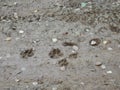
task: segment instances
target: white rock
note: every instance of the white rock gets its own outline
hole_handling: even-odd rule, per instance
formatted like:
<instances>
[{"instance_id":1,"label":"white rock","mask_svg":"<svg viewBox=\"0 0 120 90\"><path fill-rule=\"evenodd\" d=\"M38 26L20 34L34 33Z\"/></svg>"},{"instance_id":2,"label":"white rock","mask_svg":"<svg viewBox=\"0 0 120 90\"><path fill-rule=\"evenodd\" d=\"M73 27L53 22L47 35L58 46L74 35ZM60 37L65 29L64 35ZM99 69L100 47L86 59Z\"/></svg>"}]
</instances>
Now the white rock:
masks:
<instances>
[{"instance_id":1,"label":"white rock","mask_svg":"<svg viewBox=\"0 0 120 90\"><path fill-rule=\"evenodd\" d=\"M15 11L14 16L14 18L18 19L18 15Z\"/></svg>"},{"instance_id":2,"label":"white rock","mask_svg":"<svg viewBox=\"0 0 120 90\"><path fill-rule=\"evenodd\" d=\"M3 58L1 57L0 57L1 60Z\"/></svg>"},{"instance_id":3,"label":"white rock","mask_svg":"<svg viewBox=\"0 0 120 90\"><path fill-rule=\"evenodd\" d=\"M102 62L99 62L99 61L94 64L97 66L101 66L102 64Z\"/></svg>"},{"instance_id":4,"label":"white rock","mask_svg":"<svg viewBox=\"0 0 120 90\"><path fill-rule=\"evenodd\" d=\"M31 83L35 86L38 85L38 82L33 82Z\"/></svg>"},{"instance_id":5,"label":"white rock","mask_svg":"<svg viewBox=\"0 0 120 90\"><path fill-rule=\"evenodd\" d=\"M103 69L106 69L106 66L105 65L101 65L102 70Z\"/></svg>"},{"instance_id":6,"label":"white rock","mask_svg":"<svg viewBox=\"0 0 120 90\"><path fill-rule=\"evenodd\" d=\"M52 90L57 90L57 87L53 87Z\"/></svg>"},{"instance_id":7,"label":"white rock","mask_svg":"<svg viewBox=\"0 0 120 90\"><path fill-rule=\"evenodd\" d=\"M103 41L103 45L104 43L105 45L109 42L107 41Z\"/></svg>"},{"instance_id":8,"label":"white rock","mask_svg":"<svg viewBox=\"0 0 120 90\"><path fill-rule=\"evenodd\" d=\"M112 74L112 71L107 71L107 74Z\"/></svg>"},{"instance_id":9,"label":"white rock","mask_svg":"<svg viewBox=\"0 0 120 90\"><path fill-rule=\"evenodd\" d=\"M23 67L22 66L21 71L25 71L26 69L27 68Z\"/></svg>"},{"instance_id":10,"label":"white rock","mask_svg":"<svg viewBox=\"0 0 120 90\"><path fill-rule=\"evenodd\" d=\"M20 30L19 33L22 34L25 32L22 30Z\"/></svg>"},{"instance_id":11,"label":"white rock","mask_svg":"<svg viewBox=\"0 0 120 90\"><path fill-rule=\"evenodd\" d=\"M57 42L59 40L56 38L52 38L53 43L54 42Z\"/></svg>"},{"instance_id":12,"label":"white rock","mask_svg":"<svg viewBox=\"0 0 120 90\"><path fill-rule=\"evenodd\" d=\"M18 82L21 80L16 78L15 81Z\"/></svg>"},{"instance_id":13,"label":"white rock","mask_svg":"<svg viewBox=\"0 0 120 90\"><path fill-rule=\"evenodd\" d=\"M11 41L12 38L10 37L8 37L4 40L7 41Z\"/></svg>"},{"instance_id":14,"label":"white rock","mask_svg":"<svg viewBox=\"0 0 120 90\"><path fill-rule=\"evenodd\" d=\"M60 69L61 71L65 71L66 67L65 69L65 66L64 66L60 67Z\"/></svg>"},{"instance_id":15,"label":"white rock","mask_svg":"<svg viewBox=\"0 0 120 90\"><path fill-rule=\"evenodd\" d=\"M79 49L77 45L76 47L75 44L72 48L76 51Z\"/></svg>"},{"instance_id":16,"label":"white rock","mask_svg":"<svg viewBox=\"0 0 120 90\"><path fill-rule=\"evenodd\" d=\"M85 85L85 83L83 82L79 83L82 85Z\"/></svg>"},{"instance_id":17,"label":"white rock","mask_svg":"<svg viewBox=\"0 0 120 90\"><path fill-rule=\"evenodd\" d=\"M110 47L106 48L110 51L114 49Z\"/></svg>"}]
</instances>

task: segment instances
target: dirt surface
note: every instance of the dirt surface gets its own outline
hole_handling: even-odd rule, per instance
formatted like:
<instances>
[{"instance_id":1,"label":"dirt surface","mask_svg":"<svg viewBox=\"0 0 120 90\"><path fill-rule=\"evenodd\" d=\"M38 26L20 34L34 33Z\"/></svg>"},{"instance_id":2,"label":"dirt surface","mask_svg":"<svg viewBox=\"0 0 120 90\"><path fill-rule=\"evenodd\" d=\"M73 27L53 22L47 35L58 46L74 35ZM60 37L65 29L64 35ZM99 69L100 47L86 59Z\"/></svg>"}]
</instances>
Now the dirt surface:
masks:
<instances>
[{"instance_id":1,"label":"dirt surface","mask_svg":"<svg viewBox=\"0 0 120 90\"><path fill-rule=\"evenodd\" d=\"M120 90L120 0L0 0L0 90Z\"/></svg>"}]
</instances>

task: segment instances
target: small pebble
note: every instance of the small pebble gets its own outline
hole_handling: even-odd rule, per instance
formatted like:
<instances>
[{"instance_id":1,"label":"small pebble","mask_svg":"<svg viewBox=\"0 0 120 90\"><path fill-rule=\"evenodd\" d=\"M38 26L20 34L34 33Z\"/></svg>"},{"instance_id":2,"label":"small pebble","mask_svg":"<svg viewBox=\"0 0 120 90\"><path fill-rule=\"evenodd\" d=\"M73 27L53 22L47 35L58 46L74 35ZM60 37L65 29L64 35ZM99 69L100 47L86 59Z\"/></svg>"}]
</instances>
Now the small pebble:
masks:
<instances>
[{"instance_id":1,"label":"small pebble","mask_svg":"<svg viewBox=\"0 0 120 90\"><path fill-rule=\"evenodd\" d=\"M82 85L85 85L85 83L83 82L79 83Z\"/></svg>"},{"instance_id":2,"label":"small pebble","mask_svg":"<svg viewBox=\"0 0 120 90\"><path fill-rule=\"evenodd\" d=\"M37 13L38 11L39 10L34 10L34 13Z\"/></svg>"},{"instance_id":3,"label":"small pebble","mask_svg":"<svg viewBox=\"0 0 120 90\"><path fill-rule=\"evenodd\" d=\"M25 71L26 69L27 68L23 67L22 66L21 71Z\"/></svg>"},{"instance_id":4,"label":"small pebble","mask_svg":"<svg viewBox=\"0 0 120 90\"><path fill-rule=\"evenodd\" d=\"M10 37L8 37L4 40L7 41L11 41L12 38Z\"/></svg>"},{"instance_id":5,"label":"small pebble","mask_svg":"<svg viewBox=\"0 0 120 90\"><path fill-rule=\"evenodd\" d=\"M20 82L20 79L15 79L16 82Z\"/></svg>"},{"instance_id":6,"label":"small pebble","mask_svg":"<svg viewBox=\"0 0 120 90\"><path fill-rule=\"evenodd\" d=\"M22 30L20 30L19 33L22 34L25 32Z\"/></svg>"},{"instance_id":7,"label":"small pebble","mask_svg":"<svg viewBox=\"0 0 120 90\"><path fill-rule=\"evenodd\" d=\"M35 86L38 85L38 82L33 82L31 83Z\"/></svg>"},{"instance_id":8,"label":"small pebble","mask_svg":"<svg viewBox=\"0 0 120 90\"><path fill-rule=\"evenodd\" d=\"M99 61L94 64L97 66L101 66L102 64L102 62L99 62Z\"/></svg>"},{"instance_id":9,"label":"small pebble","mask_svg":"<svg viewBox=\"0 0 120 90\"><path fill-rule=\"evenodd\" d=\"M65 69L65 66L64 66L60 67L60 69L61 71L65 71L66 67Z\"/></svg>"},{"instance_id":10,"label":"small pebble","mask_svg":"<svg viewBox=\"0 0 120 90\"><path fill-rule=\"evenodd\" d=\"M53 87L52 90L57 90L57 87Z\"/></svg>"},{"instance_id":11,"label":"small pebble","mask_svg":"<svg viewBox=\"0 0 120 90\"><path fill-rule=\"evenodd\" d=\"M91 30L89 28L84 28L86 29L83 31L88 32Z\"/></svg>"},{"instance_id":12,"label":"small pebble","mask_svg":"<svg viewBox=\"0 0 120 90\"><path fill-rule=\"evenodd\" d=\"M3 58L1 57L0 57L1 60Z\"/></svg>"},{"instance_id":13,"label":"small pebble","mask_svg":"<svg viewBox=\"0 0 120 90\"><path fill-rule=\"evenodd\" d=\"M18 19L18 15L15 11L14 16L14 18Z\"/></svg>"},{"instance_id":14,"label":"small pebble","mask_svg":"<svg viewBox=\"0 0 120 90\"><path fill-rule=\"evenodd\" d=\"M53 43L54 42L57 42L58 41L57 38L52 38Z\"/></svg>"},{"instance_id":15,"label":"small pebble","mask_svg":"<svg viewBox=\"0 0 120 90\"><path fill-rule=\"evenodd\" d=\"M15 5L17 5L17 2L12 3Z\"/></svg>"},{"instance_id":16,"label":"small pebble","mask_svg":"<svg viewBox=\"0 0 120 90\"><path fill-rule=\"evenodd\" d=\"M100 44L101 40L99 38L95 38L91 40L90 39L89 44L92 46L98 46Z\"/></svg>"},{"instance_id":17,"label":"small pebble","mask_svg":"<svg viewBox=\"0 0 120 90\"><path fill-rule=\"evenodd\" d=\"M103 69L106 69L106 66L105 65L101 65L102 70Z\"/></svg>"},{"instance_id":18,"label":"small pebble","mask_svg":"<svg viewBox=\"0 0 120 90\"><path fill-rule=\"evenodd\" d=\"M82 8L86 6L88 4L83 2L82 1L81 6Z\"/></svg>"},{"instance_id":19,"label":"small pebble","mask_svg":"<svg viewBox=\"0 0 120 90\"><path fill-rule=\"evenodd\" d=\"M77 45L76 47L75 44L72 48L76 51L79 49Z\"/></svg>"},{"instance_id":20,"label":"small pebble","mask_svg":"<svg viewBox=\"0 0 120 90\"><path fill-rule=\"evenodd\" d=\"M118 45L118 48L120 48L120 45Z\"/></svg>"},{"instance_id":21,"label":"small pebble","mask_svg":"<svg viewBox=\"0 0 120 90\"><path fill-rule=\"evenodd\" d=\"M110 51L114 49L110 47L106 48Z\"/></svg>"},{"instance_id":22,"label":"small pebble","mask_svg":"<svg viewBox=\"0 0 120 90\"><path fill-rule=\"evenodd\" d=\"M112 71L107 71L107 74L112 74Z\"/></svg>"},{"instance_id":23,"label":"small pebble","mask_svg":"<svg viewBox=\"0 0 120 90\"><path fill-rule=\"evenodd\" d=\"M104 43L105 45L109 42L107 41L103 41L103 45Z\"/></svg>"}]
</instances>

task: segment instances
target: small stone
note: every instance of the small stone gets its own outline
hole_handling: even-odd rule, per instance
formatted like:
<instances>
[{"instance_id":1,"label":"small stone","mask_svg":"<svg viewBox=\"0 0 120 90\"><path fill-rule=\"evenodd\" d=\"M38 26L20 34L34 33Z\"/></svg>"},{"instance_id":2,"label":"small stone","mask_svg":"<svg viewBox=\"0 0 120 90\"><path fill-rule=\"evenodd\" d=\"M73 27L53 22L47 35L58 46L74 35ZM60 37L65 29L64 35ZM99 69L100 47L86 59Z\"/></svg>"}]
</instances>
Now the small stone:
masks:
<instances>
[{"instance_id":1,"label":"small stone","mask_svg":"<svg viewBox=\"0 0 120 90\"><path fill-rule=\"evenodd\" d=\"M6 58L10 58L11 56L12 55L8 54L7 53Z\"/></svg>"},{"instance_id":2,"label":"small stone","mask_svg":"<svg viewBox=\"0 0 120 90\"><path fill-rule=\"evenodd\" d=\"M15 39L15 40L19 40L21 38L18 37L16 38Z\"/></svg>"},{"instance_id":3,"label":"small stone","mask_svg":"<svg viewBox=\"0 0 120 90\"><path fill-rule=\"evenodd\" d=\"M106 66L105 65L101 65L102 70L103 69L106 69Z\"/></svg>"},{"instance_id":4,"label":"small stone","mask_svg":"<svg viewBox=\"0 0 120 90\"><path fill-rule=\"evenodd\" d=\"M72 48L76 51L79 49L77 45L76 47L75 44Z\"/></svg>"},{"instance_id":5,"label":"small stone","mask_svg":"<svg viewBox=\"0 0 120 90\"><path fill-rule=\"evenodd\" d=\"M15 79L16 82L20 82L20 79Z\"/></svg>"},{"instance_id":6,"label":"small stone","mask_svg":"<svg viewBox=\"0 0 120 90\"><path fill-rule=\"evenodd\" d=\"M84 30L85 32L89 32L91 30L89 28L85 28Z\"/></svg>"},{"instance_id":7,"label":"small stone","mask_svg":"<svg viewBox=\"0 0 120 90\"><path fill-rule=\"evenodd\" d=\"M14 18L18 19L18 15L15 11L14 16Z\"/></svg>"},{"instance_id":8,"label":"small stone","mask_svg":"<svg viewBox=\"0 0 120 90\"><path fill-rule=\"evenodd\" d=\"M22 34L25 32L22 30L20 30L19 33Z\"/></svg>"},{"instance_id":9,"label":"small stone","mask_svg":"<svg viewBox=\"0 0 120 90\"><path fill-rule=\"evenodd\" d=\"M107 71L107 74L112 74L112 71Z\"/></svg>"},{"instance_id":10,"label":"small stone","mask_svg":"<svg viewBox=\"0 0 120 90\"><path fill-rule=\"evenodd\" d=\"M112 42L108 40L104 40L103 43L105 45L109 43L110 43Z\"/></svg>"},{"instance_id":11,"label":"small stone","mask_svg":"<svg viewBox=\"0 0 120 90\"><path fill-rule=\"evenodd\" d=\"M81 6L82 8L86 6L88 4L83 2L82 1Z\"/></svg>"},{"instance_id":12,"label":"small stone","mask_svg":"<svg viewBox=\"0 0 120 90\"><path fill-rule=\"evenodd\" d=\"M120 45L118 45L118 48L120 48Z\"/></svg>"},{"instance_id":13,"label":"small stone","mask_svg":"<svg viewBox=\"0 0 120 90\"><path fill-rule=\"evenodd\" d=\"M110 47L106 48L110 51L114 49Z\"/></svg>"},{"instance_id":14,"label":"small stone","mask_svg":"<svg viewBox=\"0 0 120 90\"><path fill-rule=\"evenodd\" d=\"M65 69L65 66L64 66L60 67L60 69L61 71L65 71L66 67Z\"/></svg>"},{"instance_id":15,"label":"small stone","mask_svg":"<svg viewBox=\"0 0 120 90\"><path fill-rule=\"evenodd\" d=\"M12 38L10 37L8 37L4 40L7 41L11 41Z\"/></svg>"},{"instance_id":16,"label":"small stone","mask_svg":"<svg viewBox=\"0 0 120 90\"><path fill-rule=\"evenodd\" d=\"M34 13L37 13L38 11L39 10L34 10Z\"/></svg>"},{"instance_id":17,"label":"small stone","mask_svg":"<svg viewBox=\"0 0 120 90\"><path fill-rule=\"evenodd\" d=\"M57 42L58 41L57 38L52 38L53 43L54 42Z\"/></svg>"},{"instance_id":18,"label":"small stone","mask_svg":"<svg viewBox=\"0 0 120 90\"><path fill-rule=\"evenodd\" d=\"M101 66L102 64L102 62L99 62L99 61L94 64L97 66Z\"/></svg>"},{"instance_id":19,"label":"small stone","mask_svg":"<svg viewBox=\"0 0 120 90\"><path fill-rule=\"evenodd\" d=\"M26 69L27 68L23 67L22 66L21 71L25 71Z\"/></svg>"},{"instance_id":20,"label":"small stone","mask_svg":"<svg viewBox=\"0 0 120 90\"><path fill-rule=\"evenodd\" d=\"M85 85L85 83L83 82L79 83L82 85Z\"/></svg>"},{"instance_id":21,"label":"small stone","mask_svg":"<svg viewBox=\"0 0 120 90\"><path fill-rule=\"evenodd\" d=\"M120 64L118 67L120 68Z\"/></svg>"},{"instance_id":22,"label":"small stone","mask_svg":"<svg viewBox=\"0 0 120 90\"><path fill-rule=\"evenodd\" d=\"M15 5L17 5L17 2L12 3Z\"/></svg>"},{"instance_id":23,"label":"small stone","mask_svg":"<svg viewBox=\"0 0 120 90\"><path fill-rule=\"evenodd\" d=\"M33 85L36 86L38 85L38 82L32 82Z\"/></svg>"},{"instance_id":24,"label":"small stone","mask_svg":"<svg viewBox=\"0 0 120 90\"><path fill-rule=\"evenodd\" d=\"M0 57L1 60L3 58L1 57Z\"/></svg>"},{"instance_id":25,"label":"small stone","mask_svg":"<svg viewBox=\"0 0 120 90\"><path fill-rule=\"evenodd\" d=\"M97 38L95 38L91 40L90 39L89 44L92 46L98 46L100 44L101 40Z\"/></svg>"},{"instance_id":26,"label":"small stone","mask_svg":"<svg viewBox=\"0 0 120 90\"><path fill-rule=\"evenodd\" d=\"M57 90L57 87L53 87L52 90Z\"/></svg>"}]
</instances>

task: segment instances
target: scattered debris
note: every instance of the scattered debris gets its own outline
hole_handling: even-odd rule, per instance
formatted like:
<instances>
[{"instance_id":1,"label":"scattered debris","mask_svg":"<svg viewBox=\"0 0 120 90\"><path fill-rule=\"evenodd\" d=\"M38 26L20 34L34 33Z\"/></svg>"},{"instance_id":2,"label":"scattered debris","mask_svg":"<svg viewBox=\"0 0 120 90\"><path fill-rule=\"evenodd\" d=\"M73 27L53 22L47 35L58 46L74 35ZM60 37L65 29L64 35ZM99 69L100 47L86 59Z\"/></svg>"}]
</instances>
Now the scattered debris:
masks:
<instances>
[{"instance_id":1,"label":"scattered debris","mask_svg":"<svg viewBox=\"0 0 120 90\"><path fill-rule=\"evenodd\" d=\"M100 44L101 40L99 38L95 38L91 40L90 39L89 44L92 46L98 46Z\"/></svg>"},{"instance_id":2,"label":"scattered debris","mask_svg":"<svg viewBox=\"0 0 120 90\"><path fill-rule=\"evenodd\" d=\"M78 45L76 43L70 42L65 42L61 45L66 46L71 46Z\"/></svg>"},{"instance_id":3,"label":"scattered debris","mask_svg":"<svg viewBox=\"0 0 120 90\"><path fill-rule=\"evenodd\" d=\"M73 53L69 55L69 58L75 58L76 59L78 55L78 53Z\"/></svg>"},{"instance_id":4,"label":"scattered debris","mask_svg":"<svg viewBox=\"0 0 120 90\"><path fill-rule=\"evenodd\" d=\"M65 58L61 60L57 63L62 67L63 66L67 66L68 64L68 60L67 62L66 58Z\"/></svg>"},{"instance_id":5,"label":"scattered debris","mask_svg":"<svg viewBox=\"0 0 120 90\"><path fill-rule=\"evenodd\" d=\"M97 66L101 66L102 64L102 62L99 62L99 61L94 64Z\"/></svg>"},{"instance_id":6,"label":"scattered debris","mask_svg":"<svg viewBox=\"0 0 120 90\"><path fill-rule=\"evenodd\" d=\"M63 54L59 48L55 48L57 49L52 49L49 53L50 58L58 58L62 56L63 56Z\"/></svg>"},{"instance_id":7,"label":"scattered debris","mask_svg":"<svg viewBox=\"0 0 120 90\"><path fill-rule=\"evenodd\" d=\"M57 42L59 40L56 38L52 38L53 43L54 42Z\"/></svg>"},{"instance_id":8,"label":"scattered debris","mask_svg":"<svg viewBox=\"0 0 120 90\"><path fill-rule=\"evenodd\" d=\"M107 71L106 73L108 74L112 74L112 71Z\"/></svg>"},{"instance_id":9,"label":"scattered debris","mask_svg":"<svg viewBox=\"0 0 120 90\"><path fill-rule=\"evenodd\" d=\"M20 54L22 58L32 57L34 55L34 51L33 48L29 48L31 49L27 49L21 52Z\"/></svg>"}]
</instances>

